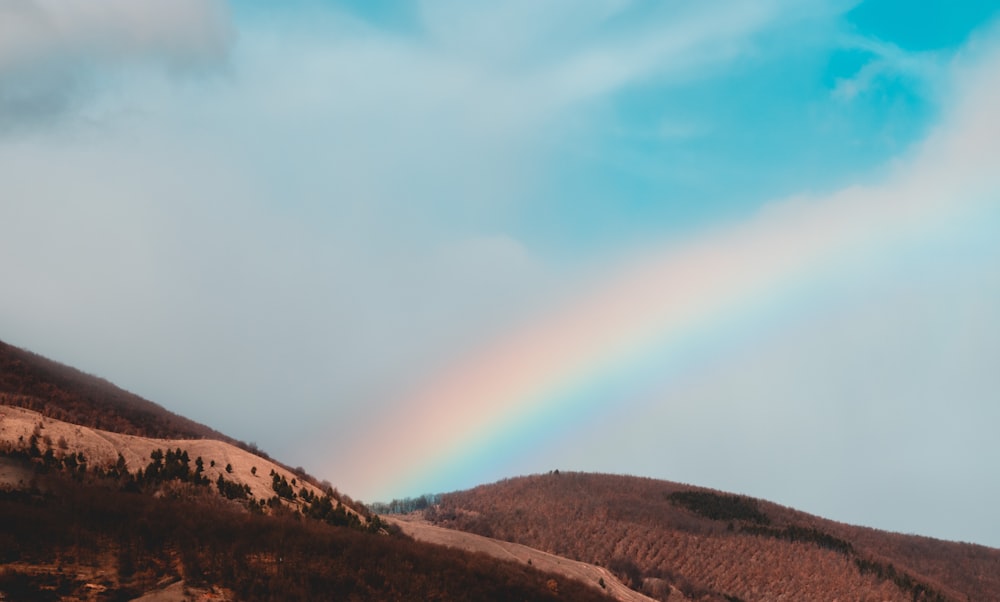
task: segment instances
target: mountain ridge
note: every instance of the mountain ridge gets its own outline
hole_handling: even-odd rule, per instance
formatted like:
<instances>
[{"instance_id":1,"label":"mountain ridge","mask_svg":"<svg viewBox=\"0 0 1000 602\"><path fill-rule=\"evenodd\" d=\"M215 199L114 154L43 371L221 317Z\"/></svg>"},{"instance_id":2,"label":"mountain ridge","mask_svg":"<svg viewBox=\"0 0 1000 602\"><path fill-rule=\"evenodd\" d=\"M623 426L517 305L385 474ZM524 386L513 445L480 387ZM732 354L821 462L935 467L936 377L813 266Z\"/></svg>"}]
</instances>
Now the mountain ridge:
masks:
<instances>
[{"instance_id":1,"label":"mountain ridge","mask_svg":"<svg viewBox=\"0 0 1000 602\"><path fill-rule=\"evenodd\" d=\"M233 445L233 440L93 376L8 345L0 346L0 599L88 601L125 600L150 595L147 599L308 600L327 598L350 600L557 600L561 597L584 601L608 599L596 586L507 559L415 541L326 484L319 485L296 469L289 469L256 449ZM76 417L81 423L65 422L58 417ZM98 429L97 425L113 426L117 431ZM182 435L178 438L158 438L154 435Z\"/></svg>"},{"instance_id":2,"label":"mountain ridge","mask_svg":"<svg viewBox=\"0 0 1000 602\"><path fill-rule=\"evenodd\" d=\"M841 524L764 500L645 477L565 472L516 477L438 496L420 512L383 521L366 508L258 451L100 379L0 342L0 505L9 516L28 516L43 529L40 541L32 541L17 521L0 524L0 593L28 584L77 592L73 596L50 599L110 599L96 594L79 597L90 585L66 581L47 557L70 559L99 586L92 591L144 594L183 578L195 586L225 589L249 599L313 599L314 583L323 582L368 599L463 598L460 593L481 578L491 593L517 591L526 599L588 599L612 594L619 600L690 600L731 602L782 598L923 601L1000 600L1000 549ZM322 540L387 557L331 560L333 570L281 542L290 538L311 550ZM151 530L168 557L155 559L134 546L152 545L128 529ZM64 540L65 529L93 537L117 557ZM106 515L102 505L120 509L129 529L85 517ZM274 562L284 554L303 562L285 581ZM416 566L414 553L432 558L421 567L430 573L403 577L394 572ZM200 537L198 529L232 538L232 545ZM188 524L179 535L163 519ZM498 567L494 573L482 564L488 556ZM263 576L245 571L253 567L270 572ZM190 518L185 503L202 515ZM450 574L451 585L434 582ZM99 429L96 424L115 426L119 431Z\"/></svg>"},{"instance_id":3,"label":"mountain ridge","mask_svg":"<svg viewBox=\"0 0 1000 602\"><path fill-rule=\"evenodd\" d=\"M109 381L0 340L0 403L30 409L50 417L85 426L119 433L159 438L193 439L210 437L236 444L236 440L214 429L170 411L158 404L121 388Z\"/></svg>"},{"instance_id":4,"label":"mountain ridge","mask_svg":"<svg viewBox=\"0 0 1000 602\"><path fill-rule=\"evenodd\" d=\"M982 546L886 532L836 522L762 500L694 486L643 477L555 471L547 474L516 477L462 491L440 495L440 503L423 511L431 523L510 541L601 566L619 565L618 574L626 584L655 597L659 586L675 586L689 597L712 599L769 599L789 595L801 599L821 599L832 591L856 593L856 599L913 600L1000 600L1000 550ZM826 579L823 591L814 590Z\"/></svg>"}]
</instances>

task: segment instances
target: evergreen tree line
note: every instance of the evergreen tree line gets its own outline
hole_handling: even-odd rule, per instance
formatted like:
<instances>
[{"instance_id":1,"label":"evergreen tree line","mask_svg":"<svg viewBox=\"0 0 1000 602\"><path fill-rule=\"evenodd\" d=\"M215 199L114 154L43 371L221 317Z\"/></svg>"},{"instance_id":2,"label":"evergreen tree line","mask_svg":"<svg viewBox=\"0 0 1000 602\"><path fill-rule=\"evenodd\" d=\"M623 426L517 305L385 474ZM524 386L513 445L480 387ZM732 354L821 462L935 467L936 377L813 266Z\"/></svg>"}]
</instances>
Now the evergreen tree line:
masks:
<instances>
[{"instance_id":1,"label":"evergreen tree line","mask_svg":"<svg viewBox=\"0 0 1000 602\"><path fill-rule=\"evenodd\" d=\"M377 515L367 512L363 515L367 520L363 521L358 512L351 512L330 486L322 495L316 495L303 484L298 494L293 488L300 483L294 478L289 482L286 477L271 470L272 485L275 495L266 499L254 499L250 485L230 480L220 473L215 482L216 490L224 498L239 502L250 511L257 513L280 511L287 504L292 504L295 513L333 525L374 532L384 532L394 528L379 520ZM92 468L88 474L93 478L116 484L120 490L131 492L152 492L167 484L186 483L198 488L206 488L213 483L204 473L205 466L202 457L196 457L193 464L187 451L179 448L164 451L158 448L151 452L149 464L133 473L129 471L124 457L119 452L116 462L109 466ZM68 453L59 458L50 447L43 453L38 445L38 436L34 434L29 439L28 449L11 449L0 452L5 456L18 458L31 462L38 473L47 474L53 471L60 471L82 479L89 471L84 453ZM226 473L232 473L232 465L226 465Z\"/></svg>"},{"instance_id":2,"label":"evergreen tree line","mask_svg":"<svg viewBox=\"0 0 1000 602\"><path fill-rule=\"evenodd\" d=\"M393 499L390 503L376 502L368 504L368 507L377 514L407 514L412 512L425 510L432 506L439 504L441 500L441 494L424 494L417 497L408 497L400 499Z\"/></svg>"},{"instance_id":3,"label":"evergreen tree line","mask_svg":"<svg viewBox=\"0 0 1000 602\"><path fill-rule=\"evenodd\" d=\"M666 498L672 503L710 519L722 521L744 521L761 525L767 525L771 523L771 519L759 509L759 505L756 499L742 496L701 491L686 490L670 493Z\"/></svg>"}]
</instances>

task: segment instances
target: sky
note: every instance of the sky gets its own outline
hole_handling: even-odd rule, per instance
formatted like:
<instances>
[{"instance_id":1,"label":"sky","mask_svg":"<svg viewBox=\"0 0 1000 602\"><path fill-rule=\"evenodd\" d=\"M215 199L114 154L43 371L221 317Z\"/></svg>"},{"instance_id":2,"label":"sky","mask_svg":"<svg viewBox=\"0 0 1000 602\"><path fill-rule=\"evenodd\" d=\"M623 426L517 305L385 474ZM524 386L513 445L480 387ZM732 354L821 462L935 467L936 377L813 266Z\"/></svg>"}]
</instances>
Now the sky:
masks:
<instances>
[{"instance_id":1,"label":"sky","mask_svg":"<svg viewBox=\"0 0 1000 602\"><path fill-rule=\"evenodd\" d=\"M994 478L1000 455L1000 171L1000 12L993 2L866 0L504 2L416 1L0 0L0 339L84 370L263 449L365 501L461 489L511 476L561 469L623 473L673 480L757 496L836 520L1000 547L1000 481Z\"/></svg>"}]
</instances>

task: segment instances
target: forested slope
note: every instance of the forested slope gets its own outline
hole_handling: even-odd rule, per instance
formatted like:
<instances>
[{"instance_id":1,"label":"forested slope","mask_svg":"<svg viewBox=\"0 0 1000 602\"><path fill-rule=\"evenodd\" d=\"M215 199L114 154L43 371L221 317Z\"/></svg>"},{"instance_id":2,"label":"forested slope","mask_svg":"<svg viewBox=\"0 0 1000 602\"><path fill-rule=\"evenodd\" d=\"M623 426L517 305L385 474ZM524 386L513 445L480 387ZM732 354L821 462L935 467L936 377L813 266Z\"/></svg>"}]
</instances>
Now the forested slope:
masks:
<instances>
[{"instance_id":1,"label":"forested slope","mask_svg":"<svg viewBox=\"0 0 1000 602\"><path fill-rule=\"evenodd\" d=\"M45 475L37 489L23 490L0 489L0 600L128 600L176 579L221 592L231 599L251 601L372 600L448 600L478 602L484 600L578 600L587 602L607 599L597 590L562 577L537 571L531 566L416 542L400 535L390 536L314 521L293 512L257 513L198 488L174 486L152 492L122 490L116 481L56 471Z\"/></svg>"},{"instance_id":2,"label":"forested slope","mask_svg":"<svg viewBox=\"0 0 1000 602\"><path fill-rule=\"evenodd\" d=\"M441 496L440 504L425 511L432 522L542 549L553 553L611 568L627 583L653 597L667 599L671 585L692 598L709 600L818 599L883 600L1000 600L1000 550L882 532L835 523L766 502L658 480L623 476L557 472L517 478Z\"/></svg>"}]
</instances>

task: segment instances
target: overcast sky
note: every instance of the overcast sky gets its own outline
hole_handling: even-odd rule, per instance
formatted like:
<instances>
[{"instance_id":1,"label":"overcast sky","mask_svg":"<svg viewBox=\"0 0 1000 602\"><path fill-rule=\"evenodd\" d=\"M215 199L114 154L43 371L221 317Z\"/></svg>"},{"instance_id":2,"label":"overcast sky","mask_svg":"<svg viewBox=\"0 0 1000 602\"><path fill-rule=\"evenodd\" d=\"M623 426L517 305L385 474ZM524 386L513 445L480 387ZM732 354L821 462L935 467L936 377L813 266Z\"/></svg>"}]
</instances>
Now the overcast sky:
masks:
<instances>
[{"instance_id":1,"label":"overcast sky","mask_svg":"<svg viewBox=\"0 0 1000 602\"><path fill-rule=\"evenodd\" d=\"M510 476L559 468L645 475L752 494L837 520L1000 547L1000 437L1000 111L1000 28L993 2L853 0L475 2L126 0L0 0L0 339L95 374L312 472L363 501L455 489Z\"/></svg>"}]
</instances>

